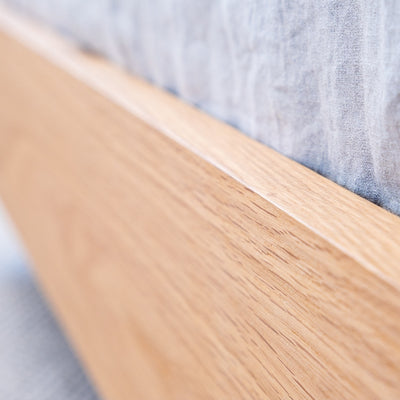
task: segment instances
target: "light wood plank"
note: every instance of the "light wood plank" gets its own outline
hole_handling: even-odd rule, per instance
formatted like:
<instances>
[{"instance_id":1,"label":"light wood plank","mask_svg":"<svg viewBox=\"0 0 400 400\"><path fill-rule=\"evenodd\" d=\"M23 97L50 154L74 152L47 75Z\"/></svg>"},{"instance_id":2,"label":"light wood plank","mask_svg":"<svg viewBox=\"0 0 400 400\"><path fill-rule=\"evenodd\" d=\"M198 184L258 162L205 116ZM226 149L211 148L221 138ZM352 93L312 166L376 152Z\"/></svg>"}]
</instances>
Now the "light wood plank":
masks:
<instances>
[{"instance_id":1,"label":"light wood plank","mask_svg":"<svg viewBox=\"0 0 400 400\"><path fill-rule=\"evenodd\" d=\"M4 30L20 39L22 46L8 35L0 35L0 50L3 57L0 68L0 193L22 234L43 286L100 390L107 399L261 399L398 399L400 395L400 367L399 218L390 214L166 94L100 60L84 55L48 33L3 13L0 20Z\"/></svg>"},{"instance_id":2,"label":"light wood plank","mask_svg":"<svg viewBox=\"0 0 400 400\"><path fill-rule=\"evenodd\" d=\"M269 148L246 137L233 128L212 118L175 98L166 92L158 89L103 60L78 51L74 45L25 19L16 16L0 5L0 28L100 93L175 141L214 165L314 231L379 275L395 284L400 281L400 264L394 255L399 253L399 218L344 189L293 161L287 159Z\"/></svg>"}]
</instances>

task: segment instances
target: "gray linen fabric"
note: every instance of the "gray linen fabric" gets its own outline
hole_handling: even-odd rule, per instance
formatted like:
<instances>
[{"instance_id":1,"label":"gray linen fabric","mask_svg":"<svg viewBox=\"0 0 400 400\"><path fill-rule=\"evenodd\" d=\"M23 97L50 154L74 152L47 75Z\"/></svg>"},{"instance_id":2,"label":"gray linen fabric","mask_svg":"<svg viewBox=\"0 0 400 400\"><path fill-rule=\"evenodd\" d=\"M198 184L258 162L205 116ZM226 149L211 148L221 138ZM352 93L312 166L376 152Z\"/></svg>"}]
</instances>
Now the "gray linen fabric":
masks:
<instances>
[{"instance_id":1,"label":"gray linen fabric","mask_svg":"<svg viewBox=\"0 0 400 400\"><path fill-rule=\"evenodd\" d=\"M39 293L31 274L25 266L26 261L0 205L0 400L96 400L97 396L85 376L77 360L71 351L59 328L42 297Z\"/></svg>"},{"instance_id":2,"label":"gray linen fabric","mask_svg":"<svg viewBox=\"0 0 400 400\"><path fill-rule=\"evenodd\" d=\"M215 116L236 126L245 133L361 195L400 215L400 1L392 0L323 0L119 0L4 0L41 19L74 37L82 45L109 57L130 70L171 91Z\"/></svg>"}]
</instances>

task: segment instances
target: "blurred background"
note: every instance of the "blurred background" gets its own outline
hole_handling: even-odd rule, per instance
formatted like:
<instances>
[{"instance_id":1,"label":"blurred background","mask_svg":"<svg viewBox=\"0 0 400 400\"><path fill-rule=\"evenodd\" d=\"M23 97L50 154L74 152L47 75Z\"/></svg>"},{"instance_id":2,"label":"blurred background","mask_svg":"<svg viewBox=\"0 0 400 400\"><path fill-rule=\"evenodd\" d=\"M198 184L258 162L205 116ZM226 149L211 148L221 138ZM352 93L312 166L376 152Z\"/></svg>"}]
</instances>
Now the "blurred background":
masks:
<instances>
[{"instance_id":1,"label":"blurred background","mask_svg":"<svg viewBox=\"0 0 400 400\"><path fill-rule=\"evenodd\" d=\"M99 399L84 373L80 364L59 327L37 286L35 279L28 265L27 258L10 219L0 201L0 400L92 400Z\"/></svg>"}]
</instances>

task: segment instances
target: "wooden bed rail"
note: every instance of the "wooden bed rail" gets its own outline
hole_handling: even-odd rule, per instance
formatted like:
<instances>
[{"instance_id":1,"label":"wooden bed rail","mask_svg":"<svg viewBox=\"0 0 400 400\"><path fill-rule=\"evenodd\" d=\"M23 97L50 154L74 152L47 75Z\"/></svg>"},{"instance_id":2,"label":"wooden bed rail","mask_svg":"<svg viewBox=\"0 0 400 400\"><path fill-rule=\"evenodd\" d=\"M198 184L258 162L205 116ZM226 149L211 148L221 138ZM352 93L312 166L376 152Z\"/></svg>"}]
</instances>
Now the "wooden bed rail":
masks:
<instances>
[{"instance_id":1,"label":"wooden bed rail","mask_svg":"<svg viewBox=\"0 0 400 400\"><path fill-rule=\"evenodd\" d=\"M23 238L40 281L63 326L100 392L107 400L162 399L400 399L400 219L209 116L103 60L84 53L47 30L0 7L0 194Z\"/></svg>"}]
</instances>

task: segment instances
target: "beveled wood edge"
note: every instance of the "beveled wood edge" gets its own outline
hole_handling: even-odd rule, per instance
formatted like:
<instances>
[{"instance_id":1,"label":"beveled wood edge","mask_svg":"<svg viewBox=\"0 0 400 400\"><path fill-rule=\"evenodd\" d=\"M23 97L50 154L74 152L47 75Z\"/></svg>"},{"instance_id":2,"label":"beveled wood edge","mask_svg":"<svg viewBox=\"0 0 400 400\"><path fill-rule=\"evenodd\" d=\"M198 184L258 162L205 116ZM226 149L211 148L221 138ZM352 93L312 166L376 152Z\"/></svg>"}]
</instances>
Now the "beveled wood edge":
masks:
<instances>
[{"instance_id":1,"label":"beveled wood edge","mask_svg":"<svg viewBox=\"0 0 400 400\"><path fill-rule=\"evenodd\" d=\"M132 76L110 62L90 54L84 53L68 40L5 7L0 4L0 29L30 48L156 129L217 167L325 239L391 285L400 288L400 245L398 239L400 232L400 218L345 189L301 165L281 155L269 148L247 137L232 127L215 119L162 90L155 87L139 78Z\"/></svg>"}]
</instances>

